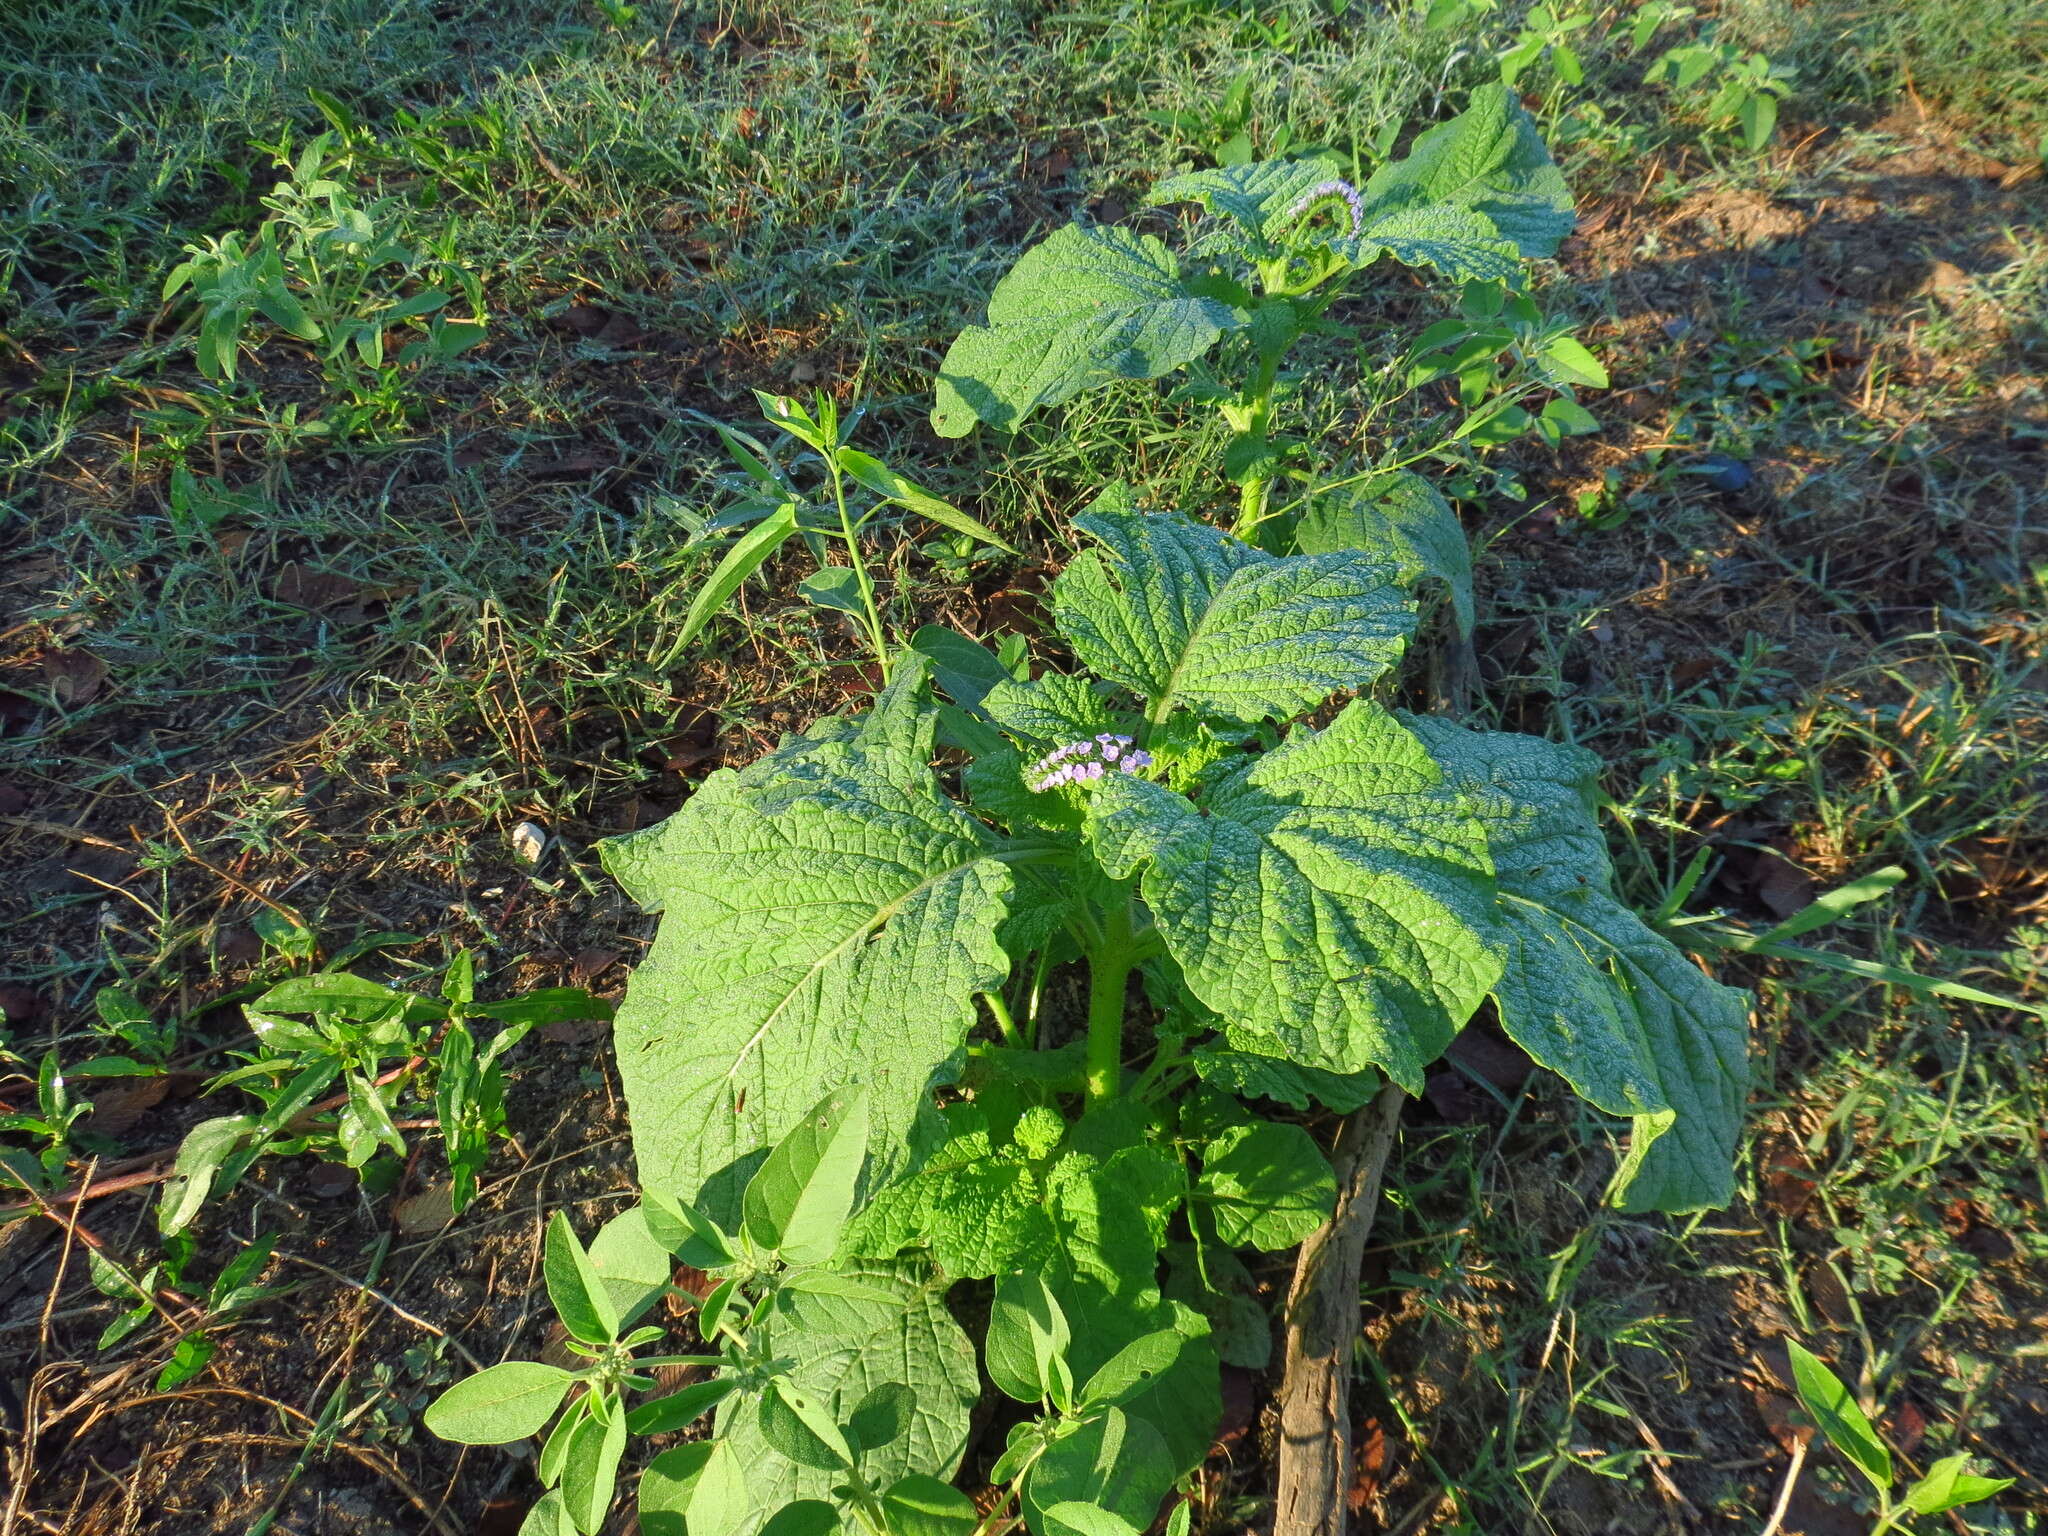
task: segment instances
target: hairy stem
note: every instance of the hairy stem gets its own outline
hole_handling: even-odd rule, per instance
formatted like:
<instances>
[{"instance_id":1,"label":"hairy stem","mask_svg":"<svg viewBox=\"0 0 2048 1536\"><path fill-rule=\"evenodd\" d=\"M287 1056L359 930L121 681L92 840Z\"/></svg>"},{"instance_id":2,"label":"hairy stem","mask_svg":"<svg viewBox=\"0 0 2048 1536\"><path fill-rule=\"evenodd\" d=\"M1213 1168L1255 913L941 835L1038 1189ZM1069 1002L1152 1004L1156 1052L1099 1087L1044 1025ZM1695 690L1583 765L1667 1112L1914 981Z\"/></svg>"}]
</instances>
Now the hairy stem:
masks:
<instances>
[{"instance_id":1,"label":"hairy stem","mask_svg":"<svg viewBox=\"0 0 2048 1536\"><path fill-rule=\"evenodd\" d=\"M1086 1057L1086 1099L1091 1110L1116 1098L1121 1086L1123 1025L1127 980L1138 955L1133 939L1127 894L1114 902L1104 917L1101 942L1090 951L1090 992Z\"/></svg>"},{"instance_id":2,"label":"hairy stem","mask_svg":"<svg viewBox=\"0 0 2048 1536\"><path fill-rule=\"evenodd\" d=\"M981 994L996 1023L1005 1045L1017 1049L1024 1049L1024 1041L1006 1000L1000 992L992 991Z\"/></svg>"},{"instance_id":3,"label":"hairy stem","mask_svg":"<svg viewBox=\"0 0 2048 1536\"><path fill-rule=\"evenodd\" d=\"M1243 434L1263 442L1268 434L1273 393L1284 349L1262 351L1258 373L1249 392ZM1239 516L1232 533L1244 538L1264 517L1264 508L1272 477L1262 473L1248 480L1241 486Z\"/></svg>"}]
</instances>

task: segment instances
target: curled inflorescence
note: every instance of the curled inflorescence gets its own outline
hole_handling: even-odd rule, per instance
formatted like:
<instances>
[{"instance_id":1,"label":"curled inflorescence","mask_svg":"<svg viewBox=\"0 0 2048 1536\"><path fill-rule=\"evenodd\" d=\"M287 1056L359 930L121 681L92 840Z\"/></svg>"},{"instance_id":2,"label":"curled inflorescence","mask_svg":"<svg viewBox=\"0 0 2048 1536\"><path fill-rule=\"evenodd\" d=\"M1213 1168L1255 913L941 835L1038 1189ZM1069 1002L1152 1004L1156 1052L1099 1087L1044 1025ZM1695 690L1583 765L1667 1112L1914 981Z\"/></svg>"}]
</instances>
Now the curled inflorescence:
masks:
<instances>
[{"instance_id":1,"label":"curled inflorescence","mask_svg":"<svg viewBox=\"0 0 2048 1536\"><path fill-rule=\"evenodd\" d=\"M1026 785L1034 792L1042 792L1063 785L1099 780L1110 772L1136 773L1151 766L1153 759L1149 752L1135 747L1132 736L1103 733L1091 738L1063 744L1025 769Z\"/></svg>"},{"instance_id":2,"label":"curled inflorescence","mask_svg":"<svg viewBox=\"0 0 2048 1536\"><path fill-rule=\"evenodd\" d=\"M1365 223L1365 206L1359 191L1348 181L1341 179L1331 179L1318 184L1310 189L1294 202L1285 213L1284 218L1291 220L1307 211L1323 200L1333 197L1341 198L1349 210L1352 236L1362 234Z\"/></svg>"}]
</instances>

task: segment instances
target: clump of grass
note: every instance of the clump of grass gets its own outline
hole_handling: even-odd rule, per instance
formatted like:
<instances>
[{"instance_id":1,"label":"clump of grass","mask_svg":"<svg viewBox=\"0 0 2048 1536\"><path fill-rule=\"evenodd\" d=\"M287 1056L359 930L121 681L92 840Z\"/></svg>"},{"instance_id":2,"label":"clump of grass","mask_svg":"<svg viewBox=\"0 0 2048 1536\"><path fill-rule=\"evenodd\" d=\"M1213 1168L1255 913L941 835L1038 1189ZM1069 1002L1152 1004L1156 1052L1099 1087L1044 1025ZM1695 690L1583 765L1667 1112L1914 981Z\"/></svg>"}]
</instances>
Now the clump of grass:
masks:
<instances>
[{"instance_id":1,"label":"clump of grass","mask_svg":"<svg viewBox=\"0 0 2048 1536\"><path fill-rule=\"evenodd\" d=\"M1811 118L1824 115L1812 107L1832 104L1870 111L1891 106L1903 96L1948 115L1993 152L2024 159L2048 156L2048 14L2033 0L1842 0L1735 0L1726 8L1731 20L1758 46L1796 67Z\"/></svg>"}]
</instances>

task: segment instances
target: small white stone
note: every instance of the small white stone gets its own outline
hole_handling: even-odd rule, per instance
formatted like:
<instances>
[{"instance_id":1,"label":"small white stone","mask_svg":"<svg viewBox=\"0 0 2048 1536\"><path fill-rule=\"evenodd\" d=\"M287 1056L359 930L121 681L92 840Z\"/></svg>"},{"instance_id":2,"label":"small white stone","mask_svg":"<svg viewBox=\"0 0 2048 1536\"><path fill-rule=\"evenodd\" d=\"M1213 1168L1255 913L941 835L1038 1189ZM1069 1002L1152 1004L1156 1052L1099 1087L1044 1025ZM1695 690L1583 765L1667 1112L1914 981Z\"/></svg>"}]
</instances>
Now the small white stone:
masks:
<instances>
[{"instance_id":1,"label":"small white stone","mask_svg":"<svg viewBox=\"0 0 2048 1536\"><path fill-rule=\"evenodd\" d=\"M511 832L512 849L521 860L530 865L538 865L547 847L548 835L542 827L532 821L522 821Z\"/></svg>"}]
</instances>

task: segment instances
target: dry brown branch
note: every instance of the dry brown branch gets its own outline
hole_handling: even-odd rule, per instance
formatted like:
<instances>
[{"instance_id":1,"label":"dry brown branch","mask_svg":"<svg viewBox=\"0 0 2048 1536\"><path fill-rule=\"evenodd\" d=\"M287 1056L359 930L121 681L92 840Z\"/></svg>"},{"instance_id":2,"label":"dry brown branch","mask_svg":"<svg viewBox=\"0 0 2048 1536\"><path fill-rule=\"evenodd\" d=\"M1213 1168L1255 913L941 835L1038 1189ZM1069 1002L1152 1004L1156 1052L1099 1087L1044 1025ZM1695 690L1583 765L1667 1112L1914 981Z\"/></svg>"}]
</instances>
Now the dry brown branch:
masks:
<instances>
[{"instance_id":1,"label":"dry brown branch","mask_svg":"<svg viewBox=\"0 0 2048 1536\"><path fill-rule=\"evenodd\" d=\"M1345 1536L1352 1465L1349 1396L1354 1354L1362 1324L1359 1290L1362 1256L1405 1096L1391 1082L1365 1107L1345 1120L1333 1153L1339 1196L1330 1221L1303 1244L1288 1297L1285 1318L1285 1368L1278 1401L1280 1427L1274 1536Z\"/></svg>"}]
</instances>

